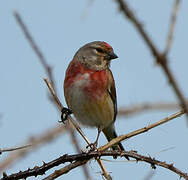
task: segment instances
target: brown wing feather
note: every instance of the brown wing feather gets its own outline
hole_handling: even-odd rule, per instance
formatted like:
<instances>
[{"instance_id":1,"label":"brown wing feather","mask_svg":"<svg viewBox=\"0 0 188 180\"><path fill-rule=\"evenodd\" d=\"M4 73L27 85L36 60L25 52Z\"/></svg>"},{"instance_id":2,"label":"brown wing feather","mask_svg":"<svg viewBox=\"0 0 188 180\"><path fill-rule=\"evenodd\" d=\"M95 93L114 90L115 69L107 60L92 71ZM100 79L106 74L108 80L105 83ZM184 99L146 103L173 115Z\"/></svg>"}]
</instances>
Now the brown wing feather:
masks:
<instances>
[{"instance_id":1,"label":"brown wing feather","mask_svg":"<svg viewBox=\"0 0 188 180\"><path fill-rule=\"evenodd\" d=\"M109 82L110 86L108 88L108 92L112 100L114 107L114 120L113 118L114 122L116 120L117 110L117 99L116 94L115 83L112 73L109 68L109 73L110 73L109 77ZM112 139L117 137L117 135L115 131L114 124L113 122L111 125L103 129L103 133L104 133L108 141L111 141ZM112 149L115 150L119 150L119 149L123 151L124 151L124 148L122 144L121 143L117 143L119 144L112 146ZM128 160L129 160L129 157L127 156L124 157Z\"/></svg>"},{"instance_id":2,"label":"brown wing feather","mask_svg":"<svg viewBox=\"0 0 188 180\"><path fill-rule=\"evenodd\" d=\"M110 86L108 90L108 92L111 98L114 105L114 122L116 120L117 112L117 99L116 95L115 82L111 71L110 70L109 68L110 77L109 75L110 79L110 84L109 82Z\"/></svg>"}]
</instances>

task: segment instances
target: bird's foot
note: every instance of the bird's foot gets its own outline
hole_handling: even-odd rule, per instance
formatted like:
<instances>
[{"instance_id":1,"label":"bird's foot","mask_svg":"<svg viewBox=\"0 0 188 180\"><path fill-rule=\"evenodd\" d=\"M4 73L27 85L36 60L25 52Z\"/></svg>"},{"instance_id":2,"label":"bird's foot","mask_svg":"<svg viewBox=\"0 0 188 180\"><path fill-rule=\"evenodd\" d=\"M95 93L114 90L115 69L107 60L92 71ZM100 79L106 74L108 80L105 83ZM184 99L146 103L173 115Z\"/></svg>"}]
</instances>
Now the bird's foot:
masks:
<instances>
[{"instance_id":1,"label":"bird's foot","mask_svg":"<svg viewBox=\"0 0 188 180\"><path fill-rule=\"evenodd\" d=\"M95 141L94 143L90 143L90 144L86 146L86 148L90 148L90 152L93 151L95 151L97 148L98 142Z\"/></svg>"},{"instance_id":2,"label":"bird's foot","mask_svg":"<svg viewBox=\"0 0 188 180\"><path fill-rule=\"evenodd\" d=\"M62 115L61 113L61 120L58 122L63 122L64 123L67 119L70 114L72 114L72 111L70 109L63 107L61 111Z\"/></svg>"}]
</instances>

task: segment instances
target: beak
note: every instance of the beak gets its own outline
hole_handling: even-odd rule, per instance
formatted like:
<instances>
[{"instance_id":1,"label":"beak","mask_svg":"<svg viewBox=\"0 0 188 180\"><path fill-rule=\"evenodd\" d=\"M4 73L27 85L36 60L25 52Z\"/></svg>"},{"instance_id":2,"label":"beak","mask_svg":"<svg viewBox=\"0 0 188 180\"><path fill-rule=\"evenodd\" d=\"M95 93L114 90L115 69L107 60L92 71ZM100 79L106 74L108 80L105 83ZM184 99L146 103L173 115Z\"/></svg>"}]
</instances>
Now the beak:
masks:
<instances>
[{"instance_id":1,"label":"beak","mask_svg":"<svg viewBox=\"0 0 188 180\"><path fill-rule=\"evenodd\" d=\"M118 56L112 51L108 53L108 59L110 60L118 58Z\"/></svg>"}]
</instances>

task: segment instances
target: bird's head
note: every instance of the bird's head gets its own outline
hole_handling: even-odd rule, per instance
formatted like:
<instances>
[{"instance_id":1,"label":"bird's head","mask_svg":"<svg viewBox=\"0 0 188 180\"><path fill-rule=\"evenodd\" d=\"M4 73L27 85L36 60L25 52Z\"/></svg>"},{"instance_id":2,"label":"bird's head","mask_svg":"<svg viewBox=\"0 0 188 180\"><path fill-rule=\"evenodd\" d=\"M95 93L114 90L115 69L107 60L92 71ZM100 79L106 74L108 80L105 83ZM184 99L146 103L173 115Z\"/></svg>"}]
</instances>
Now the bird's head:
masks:
<instances>
[{"instance_id":1,"label":"bird's head","mask_svg":"<svg viewBox=\"0 0 188 180\"><path fill-rule=\"evenodd\" d=\"M108 43L100 41L95 41L90 43L89 43L80 48L76 53L74 57L74 60L77 60L88 68L91 69L98 70L102 70L108 68L109 68L111 59L115 59L119 57L114 53L113 49Z\"/></svg>"}]
</instances>

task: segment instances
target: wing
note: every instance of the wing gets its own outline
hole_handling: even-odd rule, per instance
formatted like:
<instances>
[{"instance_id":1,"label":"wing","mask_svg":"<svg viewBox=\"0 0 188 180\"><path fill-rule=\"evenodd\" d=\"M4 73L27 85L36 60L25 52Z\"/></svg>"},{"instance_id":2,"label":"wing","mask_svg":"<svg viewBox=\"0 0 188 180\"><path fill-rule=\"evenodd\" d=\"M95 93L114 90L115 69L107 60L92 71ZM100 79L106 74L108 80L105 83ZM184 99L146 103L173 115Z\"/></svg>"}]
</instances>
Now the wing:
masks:
<instances>
[{"instance_id":1,"label":"wing","mask_svg":"<svg viewBox=\"0 0 188 180\"><path fill-rule=\"evenodd\" d=\"M109 82L110 85L108 89L108 92L112 100L114 107L114 122L116 120L117 110L117 99L116 95L115 82L111 71L109 68L109 74L110 80L109 78L110 84Z\"/></svg>"}]
</instances>

